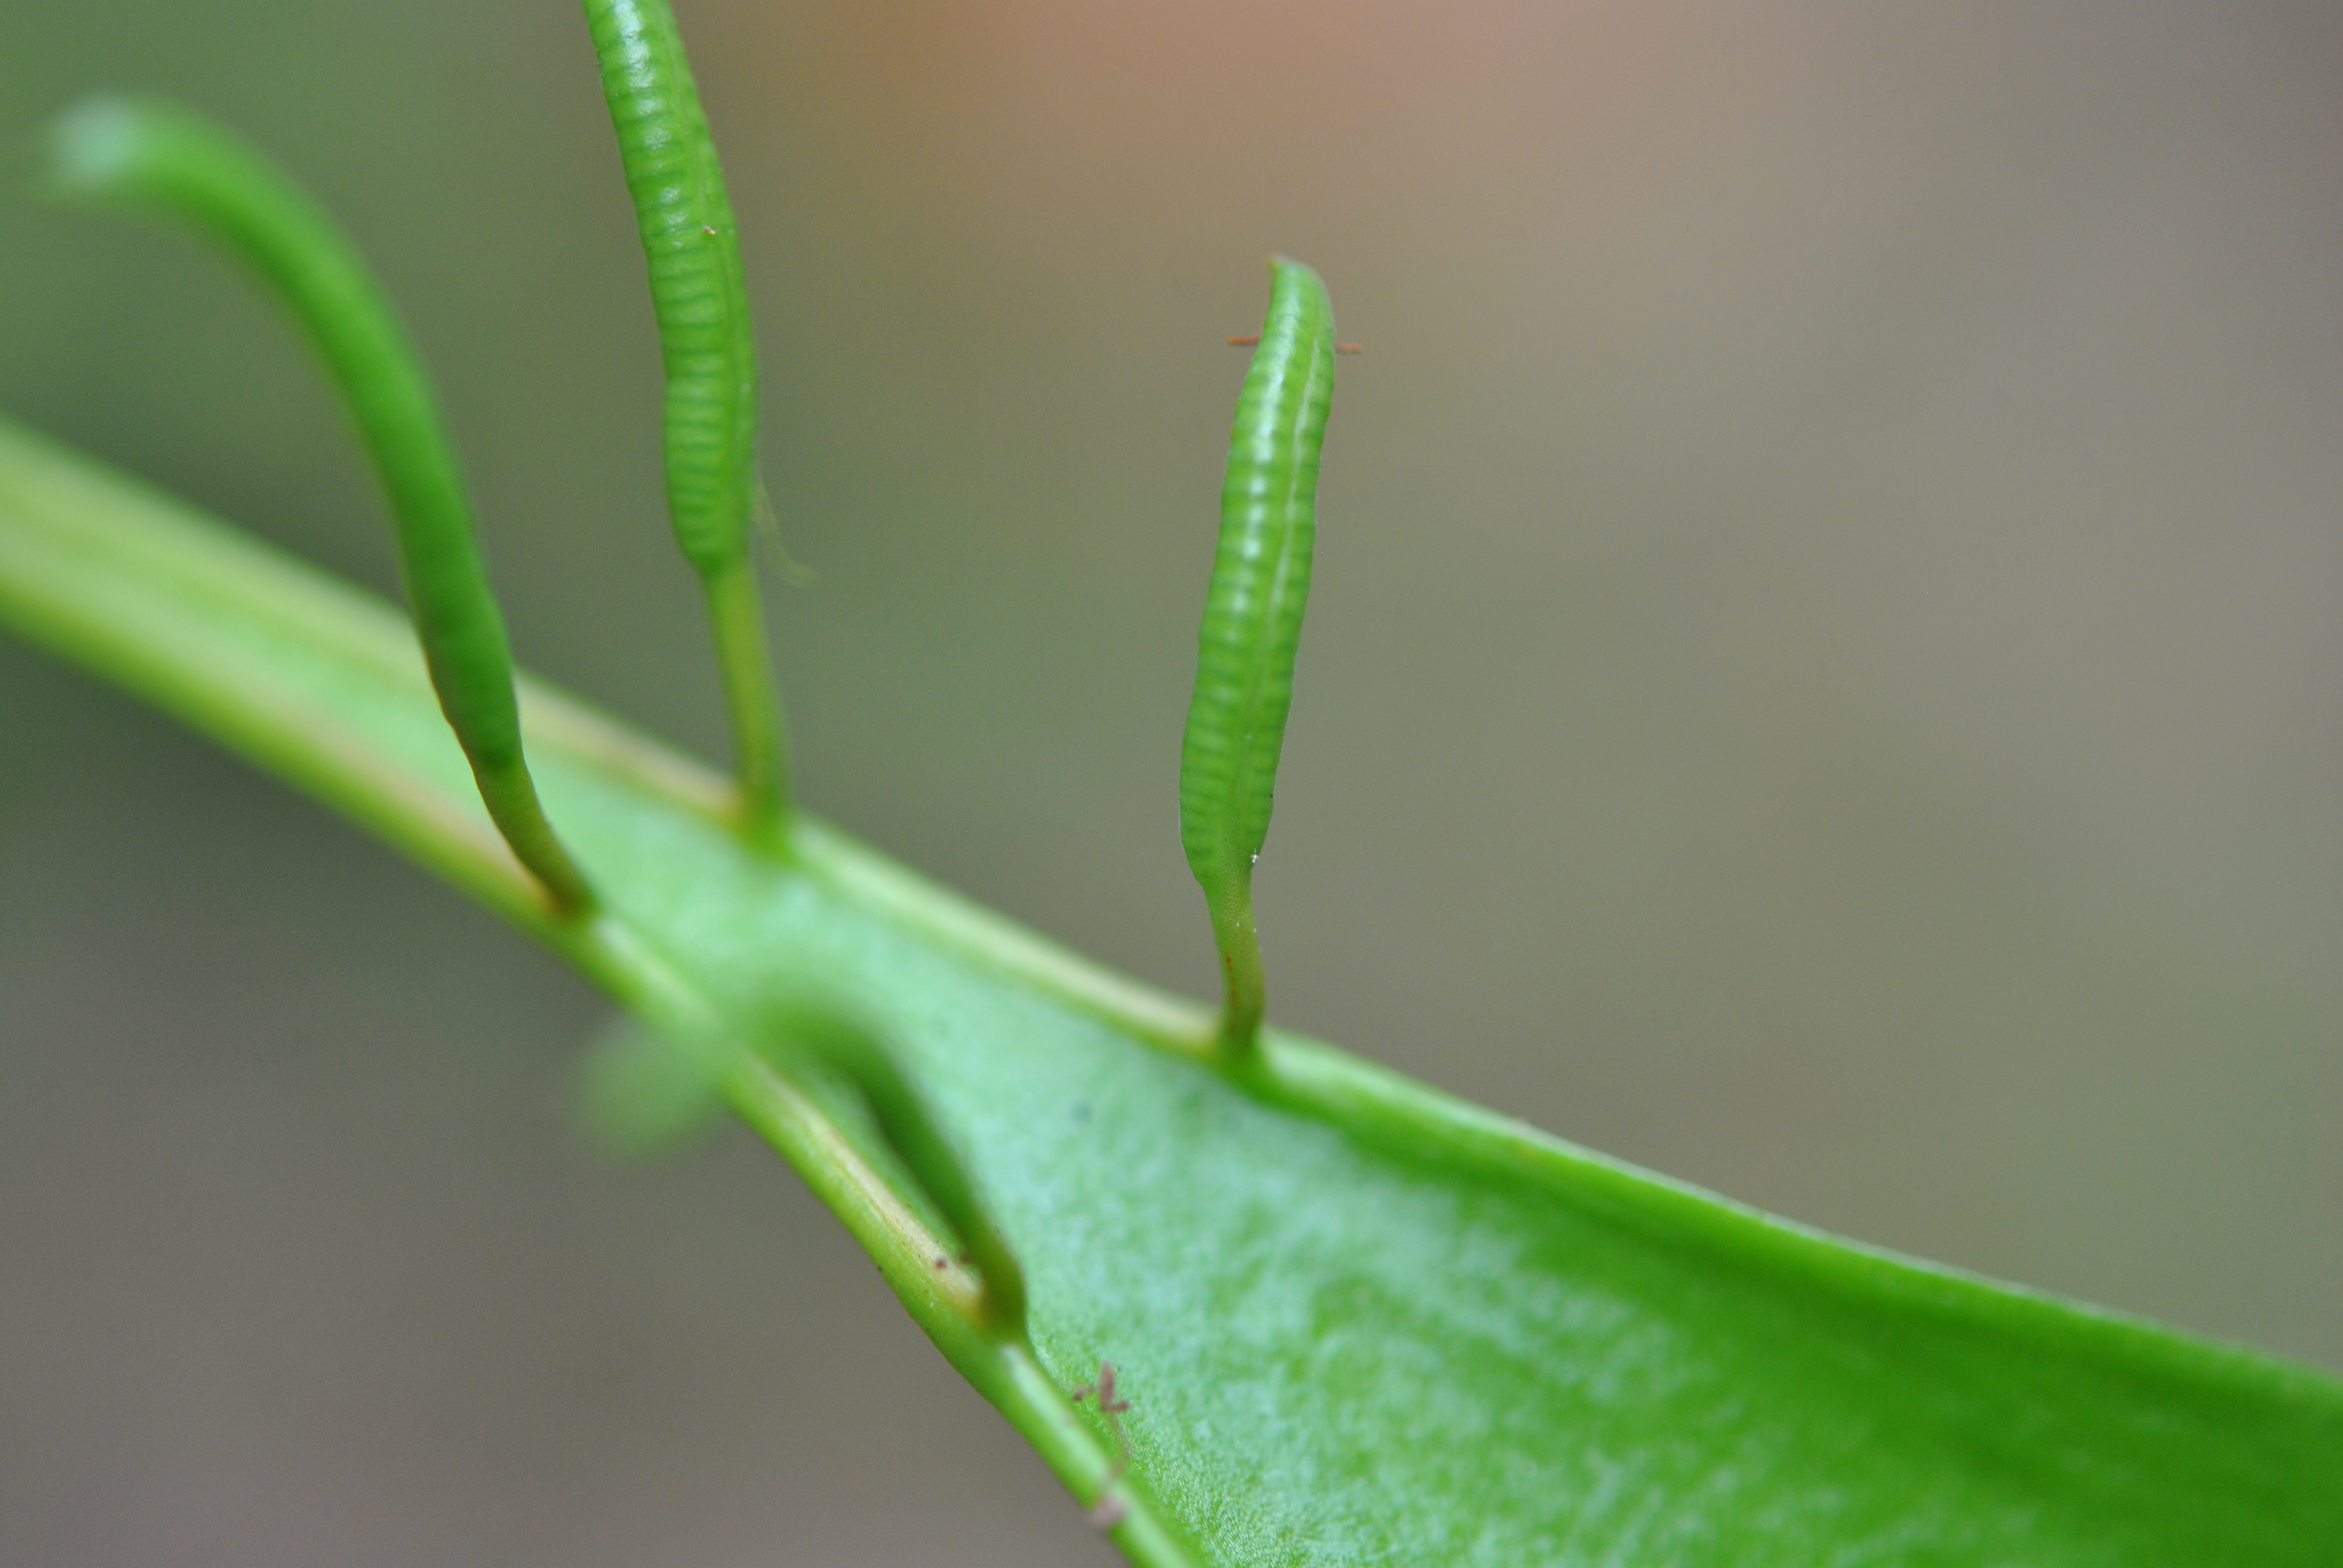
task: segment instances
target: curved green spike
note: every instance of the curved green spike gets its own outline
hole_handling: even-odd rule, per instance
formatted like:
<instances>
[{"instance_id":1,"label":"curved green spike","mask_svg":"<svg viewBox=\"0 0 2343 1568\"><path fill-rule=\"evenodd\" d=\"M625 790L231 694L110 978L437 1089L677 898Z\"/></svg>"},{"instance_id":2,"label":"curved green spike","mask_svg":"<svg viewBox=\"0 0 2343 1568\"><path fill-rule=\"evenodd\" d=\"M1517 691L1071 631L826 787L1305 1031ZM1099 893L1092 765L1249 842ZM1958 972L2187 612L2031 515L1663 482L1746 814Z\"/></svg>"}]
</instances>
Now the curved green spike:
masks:
<instances>
[{"instance_id":1,"label":"curved green spike","mask_svg":"<svg viewBox=\"0 0 2343 1568\"><path fill-rule=\"evenodd\" d=\"M578 911L592 905L591 890L546 819L524 757L508 639L477 541L462 477L427 377L391 307L345 236L291 180L242 140L186 108L103 96L80 103L55 121L48 134L46 185L59 194L169 213L190 221L250 265L293 311L324 359L352 415L390 504L413 619L442 709L471 766L488 812L518 859L537 877L558 909Z\"/></svg>"},{"instance_id":2,"label":"curved green spike","mask_svg":"<svg viewBox=\"0 0 2343 1568\"><path fill-rule=\"evenodd\" d=\"M977 1326L997 1339L1025 1340L1027 1292L1022 1270L959 1157L892 1055L870 1031L833 1009L792 1002L775 1010L765 1020L770 1030L766 1052L788 1077L803 1077L800 1057L847 1080L861 1095L881 1136L957 1234L981 1279Z\"/></svg>"},{"instance_id":3,"label":"curved green spike","mask_svg":"<svg viewBox=\"0 0 2343 1568\"><path fill-rule=\"evenodd\" d=\"M583 0L648 266L666 374L664 438L669 507L679 548L702 580L727 694L744 817L759 834L779 843L787 815L785 730L765 645L761 603L750 558L751 525L763 501L756 467L756 364L745 281L729 196L678 30L665 0Z\"/></svg>"},{"instance_id":4,"label":"curved green spike","mask_svg":"<svg viewBox=\"0 0 2343 1568\"><path fill-rule=\"evenodd\" d=\"M1311 574L1317 475L1333 382L1335 341L1332 308L1322 284L1312 269L1282 256L1272 258L1272 287L1268 315L1238 401L1224 484L1219 542L1202 625L1196 683L1183 740L1180 780L1182 839L1189 862L1205 894L1226 979L1222 1047L1234 1057L1251 1053L1265 1005L1265 982L1252 900L1252 873L1265 841Z\"/></svg>"},{"instance_id":5,"label":"curved green spike","mask_svg":"<svg viewBox=\"0 0 2343 1568\"><path fill-rule=\"evenodd\" d=\"M1021 1266L950 1141L944 1136L893 1051L852 1008L792 984L755 1006L748 1022L721 1016L695 996L680 970L615 917L597 922L594 936L624 955L642 983L630 988L626 1003L644 1019L644 1029L610 1030L594 1048L582 1105L590 1129L615 1152L649 1152L691 1129L706 1096L726 1094L762 1072L787 1080L803 1092L827 1079L842 1080L862 1100L873 1129L939 1216L951 1227L980 1279L975 1301L963 1311L977 1330L997 1342L1027 1344L1027 1287ZM925 1261L941 1269L950 1261L930 1251Z\"/></svg>"}]
</instances>

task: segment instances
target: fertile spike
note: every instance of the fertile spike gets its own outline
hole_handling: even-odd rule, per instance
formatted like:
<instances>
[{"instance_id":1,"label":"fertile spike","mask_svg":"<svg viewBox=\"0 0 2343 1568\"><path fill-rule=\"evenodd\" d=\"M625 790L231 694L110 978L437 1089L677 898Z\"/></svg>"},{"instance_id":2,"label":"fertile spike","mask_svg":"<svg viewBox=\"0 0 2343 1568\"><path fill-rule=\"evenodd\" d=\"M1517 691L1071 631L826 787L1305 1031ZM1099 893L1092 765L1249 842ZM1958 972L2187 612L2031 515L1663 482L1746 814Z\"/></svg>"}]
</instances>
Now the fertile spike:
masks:
<instances>
[{"instance_id":1,"label":"fertile spike","mask_svg":"<svg viewBox=\"0 0 2343 1568\"><path fill-rule=\"evenodd\" d=\"M666 375L664 439L669 508L679 548L702 581L726 689L744 817L759 835L780 842L787 811L784 725L769 667L760 599L750 558L751 524L762 498L756 463L756 353L734 219L716 154L676 25L666 0L583 0L647 261Z\"/></svg>"},{"instance_id":2,"label":"fertile spike","mask_svg":"<svg viewBox=\"0 0 2343 1568\"><path fill-rule=\"evenodd\" d=\"M184 108L147 102L100 97L79 104L51 126L46 183L59 194L167 212L189 221L250 265L293 311L326 361L389 499L410 608L439 704L470 764L488 814L519 860L538 878L559 910L583 911L594 901L585 879L547 820L524 756L508 638L479 550L460 470L428 381L396 315L355 250L323 211L267 159L220 127Z\"/></svg>"},{"instance_id":3,"label":"fertile spike","mask_svg":"<svg viewBox=\"0 0 2343 1568\"><path fill-rule=\"evenodd\" d=\"M1300 263L1275 257L1270 307L1238 401L1224 484L1219 543L1202 625L1197 678L1182 747L1180 787L1182 847L1206 897L1226 980L1223 1050L1239 1057L1252 1048L1265 1003L1265 985L1252 899L1252 871L1265 841L1311 573L1317 474L1333 382L1334 332L1330 302L1318 275Z\"/></svg>"}]
</instances>

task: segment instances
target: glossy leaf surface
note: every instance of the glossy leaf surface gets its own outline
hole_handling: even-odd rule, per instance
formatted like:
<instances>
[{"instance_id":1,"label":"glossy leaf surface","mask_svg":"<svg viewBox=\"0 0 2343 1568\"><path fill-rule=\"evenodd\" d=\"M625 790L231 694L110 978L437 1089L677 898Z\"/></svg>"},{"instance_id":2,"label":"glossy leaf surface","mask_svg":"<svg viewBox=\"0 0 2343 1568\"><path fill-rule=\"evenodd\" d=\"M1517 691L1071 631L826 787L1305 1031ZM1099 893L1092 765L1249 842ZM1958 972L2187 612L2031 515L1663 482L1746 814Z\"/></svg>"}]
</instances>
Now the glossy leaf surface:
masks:
<instances>
[{"instance_id":1,"label":"glossy leaf surface","mask_svg":"<svg viewBox=\"0 0 2343 1568\"><path fill-rule=\"evenodd\" d=\"M722 822L725 789L705 771L549 692L524 685L524 721L548 807L611 910L584 931L553 926L481 812L401 620L387 608L37 438L0 428L0 620L146 695L345 810L550 943L628 1003L655 1011L698 1008L752 1038L762 1009L820 977L885 1031L1024 1261L1033 1352L970 1332L970 1287L920 1197L845 1108L744 1065L727 1091L872 1251L910 1312L1089 1503L1109 1481L1111 1434L1064 1395L1109 1360L1119 1369L1132 1453L1131 1509L1114 1536L1139 1562L1169 1563L2327 1564L2343 1556L2343 1388L2308 1371L1825 1239L1590 1154L1273 1029L1248 1067L1211 1065L1212 1014L1101 972L805 820L788 864L744 848Z\"/></svg>"}]
</instances>

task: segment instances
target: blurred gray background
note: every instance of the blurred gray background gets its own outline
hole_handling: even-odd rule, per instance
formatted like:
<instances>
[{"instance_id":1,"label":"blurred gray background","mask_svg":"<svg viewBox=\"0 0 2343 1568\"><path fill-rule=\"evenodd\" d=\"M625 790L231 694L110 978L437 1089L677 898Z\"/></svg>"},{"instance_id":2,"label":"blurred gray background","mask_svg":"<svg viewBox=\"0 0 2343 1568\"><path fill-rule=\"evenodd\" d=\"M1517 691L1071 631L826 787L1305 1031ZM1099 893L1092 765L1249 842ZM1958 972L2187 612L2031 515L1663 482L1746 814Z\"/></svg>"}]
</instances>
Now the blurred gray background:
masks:
<instances>
[{"instance_id":1,"label":"blurred gray background","mask_svg":"<svg viewBox=\"0 0 2343 1568\"><path fill-rule=\"evenodd\" d=\"M1261 896L1277 1018L1574 1139L1837 1231L2343 1366L2343 15L2331 5L1669 5L681 3L736 194L765 347L768 467L789 548L820 580L778 595L776 648L812 808L1101 960L1192 992L1213 983L1207 925L1177 843L1173 780L1228 417L1273 247L1313 261L1366 357L1343 362L1322 498L1321 568ZM936 1355L785 1167L741 1135L649 1171L599 1165L564 1124L568 1069L605 1009L554 962L323 812L75 673L0 641L0 1553L15 1563L685 1564L1110 1562L1051 1479ZM0 58L0 132L11 144L83 89L165 91L219 113L286 157L368 248L442 377L523 658L634 720L713 752L721 719L701 627L659 511L657 346L584 25L569 5L16 3ZM176 235L41 207L0 192L0 407L387 589L386 531L337 412L288 328L241 278Z\"/></svg>"}]
</instances>

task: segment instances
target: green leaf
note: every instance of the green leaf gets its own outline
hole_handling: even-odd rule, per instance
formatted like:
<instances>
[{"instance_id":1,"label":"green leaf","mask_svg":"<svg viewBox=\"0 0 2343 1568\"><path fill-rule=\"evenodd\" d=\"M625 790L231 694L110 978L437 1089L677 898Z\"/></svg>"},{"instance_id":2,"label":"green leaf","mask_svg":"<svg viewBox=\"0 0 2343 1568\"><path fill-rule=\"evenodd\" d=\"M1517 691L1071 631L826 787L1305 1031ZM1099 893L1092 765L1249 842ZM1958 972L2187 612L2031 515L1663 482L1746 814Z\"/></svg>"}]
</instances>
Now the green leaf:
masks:
<instances>
[{"instance_id":1,"label":"green leaf","mask_svg":"<svg viewBox=\"0 0 2343 1568\"><path fill-rule=\"evenodd\" d=\"M746 1041L715 1066L724 1094L840 1214L936 1342L1143 1563L2328 1564L2343 1555L2343 1387L2306 1369L1837 1241L1601 1158L1272 1028L1247 1065L1215 1066L1212 1012L1109 974L930 885L814 820L798 821L788 862L749 849L724 825L728 791L716 776L540 686L523 682L523 721L548 807L608 906L591 923L555 923L482 812L401 619L387 608L36 437L0 426L0 620L126 685L341 809L539 937L661 1030ZM762 1053L772 1010L811 990L840 997L884 1038L1024 1262L1032 1347L977 1328L979 1289L943 1219L851 1105L773 1072ZM1111 1419L1071 1397L1105 1362L1130 1408Z\"/></svg>"}]
</instances>

